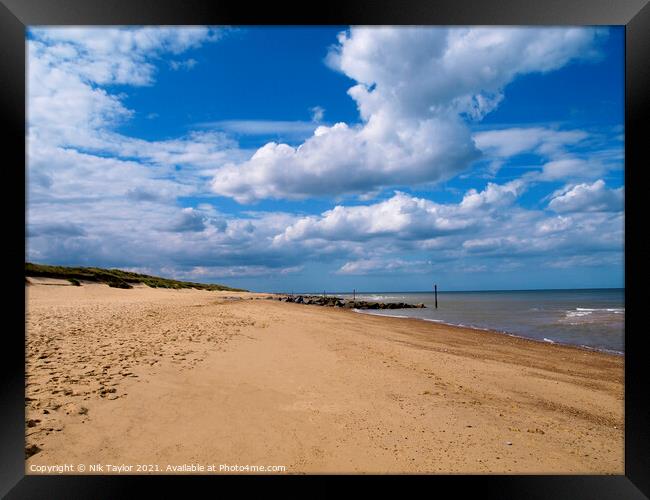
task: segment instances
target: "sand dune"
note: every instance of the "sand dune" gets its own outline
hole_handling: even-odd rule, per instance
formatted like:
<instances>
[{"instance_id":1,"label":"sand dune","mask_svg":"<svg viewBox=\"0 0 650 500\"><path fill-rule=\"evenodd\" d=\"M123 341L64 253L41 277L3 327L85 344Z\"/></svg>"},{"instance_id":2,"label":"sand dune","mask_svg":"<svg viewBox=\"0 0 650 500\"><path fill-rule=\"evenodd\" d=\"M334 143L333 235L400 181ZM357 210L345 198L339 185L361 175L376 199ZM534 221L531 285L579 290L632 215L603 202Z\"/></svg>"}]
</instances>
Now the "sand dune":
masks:
<instances>
[{"instance_id":1,"label":"sand dune","mask_svg":"<svg viewBox=\"0 0 650 500\"><path fill-rule=\"evenodd\" d=\"M284 466L286 473L322 472L543 473L623 473L623 357L411 320L374 317L342 310L264 300L264 295L193 290L115 289L104 285L52 286L37 284L27 287L27 381L26 394L27 474L45 472L34 467L61 464L126 465L125 473L172 473L189 464L222 466ZM105 468L91 473L116 473ZM151 466L136 471L136 464Z\"/></svg>"}]
</instances>

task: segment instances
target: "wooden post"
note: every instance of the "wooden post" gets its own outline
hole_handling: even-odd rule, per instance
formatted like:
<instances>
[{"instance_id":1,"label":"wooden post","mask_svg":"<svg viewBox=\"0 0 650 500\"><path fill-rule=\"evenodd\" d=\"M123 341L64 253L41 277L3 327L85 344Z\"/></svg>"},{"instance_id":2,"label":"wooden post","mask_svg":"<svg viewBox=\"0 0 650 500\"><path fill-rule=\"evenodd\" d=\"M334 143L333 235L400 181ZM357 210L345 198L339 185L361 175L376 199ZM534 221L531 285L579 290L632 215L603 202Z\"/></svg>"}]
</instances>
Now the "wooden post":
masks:
<instances>
[{"instance_id":1,"label":"wooden post","mask_svg":"<svg viewBox=\"0 0 650 500\"><path fill-rule=\"evenodd\" d=\"M356 289L353 289L353 301L356 301Z\"/></svg>"},{"instance_id":2,"label":"wooden post","mask_svg":"<svg viewBox=\"0 0 650 500\"><path fill-rule=\"evenodd\" d=\"M434 296L435 306L436 310L438 308L437 291L437 284L434 284Z\"/></svg>"}]
</instances>

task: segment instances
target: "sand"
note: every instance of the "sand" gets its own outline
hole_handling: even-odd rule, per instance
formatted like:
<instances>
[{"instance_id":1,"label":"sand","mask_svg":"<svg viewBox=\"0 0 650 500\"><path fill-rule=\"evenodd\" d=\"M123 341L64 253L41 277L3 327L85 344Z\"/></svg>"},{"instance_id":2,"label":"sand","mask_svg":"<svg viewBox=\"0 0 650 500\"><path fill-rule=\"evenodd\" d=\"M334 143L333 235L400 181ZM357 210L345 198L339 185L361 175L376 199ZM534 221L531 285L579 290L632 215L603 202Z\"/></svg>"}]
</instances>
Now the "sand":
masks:
<instances>
[{"instance_id":1,"label":"sand","mask_svg":"<svg viewBox=\"0 0 650 500\"><path fill-rule=\"evenodd\" d=\"M265 300L265 294L136 288L131 290L113 289L105 285L59 286L52 282L27 286L26 447L32 455L26 461L26 474L207 473L429 473L624 474L623 357L415 320L375 317L346 310Z\"/></svg>"}]
</instances>

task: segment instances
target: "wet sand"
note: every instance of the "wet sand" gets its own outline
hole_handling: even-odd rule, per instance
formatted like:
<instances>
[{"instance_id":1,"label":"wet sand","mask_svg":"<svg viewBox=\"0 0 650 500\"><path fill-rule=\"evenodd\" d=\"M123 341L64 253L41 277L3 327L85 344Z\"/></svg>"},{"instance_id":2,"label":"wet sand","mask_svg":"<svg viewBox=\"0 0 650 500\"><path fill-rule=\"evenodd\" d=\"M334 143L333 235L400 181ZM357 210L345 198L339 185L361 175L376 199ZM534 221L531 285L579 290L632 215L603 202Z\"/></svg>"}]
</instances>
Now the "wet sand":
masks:
<instances>
[{"instance_id":1,"label":"wet sand","mask_svg":"<svg viewBox=\"0 0 650 500\"><path fill-rule=\"evenodd\" d=\"M346 310L265 300L266 294L139 288L125 290L94 284L77 287L51 282L27 286L27 353L26 420L27 474L48 473L47 466L73 464L74 470L61 472L79 474L78 464L85 464L85 473L118 473L106 465L124 466L119 473L192 473L191 464L207 473L261 472L260 466L284 466L282 473L549 473L622 474L624 470L623 357L421 321L365 315ZM90 471L90 464L101 464L103 468Z\"/></svg>"}]
</instances>

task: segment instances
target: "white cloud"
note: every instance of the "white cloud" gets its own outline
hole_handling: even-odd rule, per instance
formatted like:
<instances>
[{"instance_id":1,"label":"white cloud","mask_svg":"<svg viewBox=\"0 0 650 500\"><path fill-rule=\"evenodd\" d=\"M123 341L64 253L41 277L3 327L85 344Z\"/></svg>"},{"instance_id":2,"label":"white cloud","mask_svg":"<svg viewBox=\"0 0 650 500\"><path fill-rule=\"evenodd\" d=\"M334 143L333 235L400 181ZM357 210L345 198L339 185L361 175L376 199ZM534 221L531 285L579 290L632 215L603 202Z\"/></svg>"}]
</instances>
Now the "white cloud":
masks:
<instances>
[{"instance_id":1,"label":"white cloud","mask_svg":"<svg viewBox=\"0 0 650 500\"><path fill-rule=\"evenodd\" d=\"M158 59L169 53L176 55L218 38L219 31L207 28L91 28L40 28L31 30L28 45L28 219L29 237L27 246L29 258L75 264L134 265L155 262L158 266L175 261L193 260L187 254L184 241L195 240L195 254L216 260L209 248L209 243L222 244L234 238L222 216L193 208L183 209L176 204L177 197L201 194L215 164L244 158L245 152L223 134L209 131L191 132L182 137L158 141L148 141L115 133L114 128L134 114L123 103L124 95L111 93L103 87L109 84L148 85L153 83ZM237 252L230 251L221 263L239 259ZM243 236L251 233L243 231L238 243L244 244Z\"/></svg>"},{"instance_id":2,"label":"white cloud","mask_svg":"<svg viewBox=\"0 0 650 500\"><path fill-rule=\"evenodd\" d=\"M465 195L460 205L463 208L475 210L480 209L506 206L512 204L523 192L526 188L526 183L520 178L502 185L489 183L484 191L479 192L474 189L470 189Z\"/></svg>"},{"instance_id":3,"label":"white cloud","mask_svg":"<svg viewBox=\"0 0 650 500\"><path fill-rule=\"evenodd\" d=\"M559 217L545 219L537 223L537 233L542 235L547 234L559 233L565 231L571 227L572 219L568 217L558 216Z\"/></svg>"},{"instance_id":4,"label":"white cloud","mask_svg":"<svg viewBox=\"0 0 650 500\"><path fill-rule=\"evenodd\" d=\"M137 86L153 84L156 71L155 62L165 54L178 54L219 38L221 31L210 28L198 27L92 28L60 27L31 28L28 44L28 98L27 115L30 141L34 143L102 150L109 138L106 132L129 119L134 113L123 104L123 95L109 93L103 86L114 84Z\"/></svg>"},{"instance_id":5,"label":"white cloud","mask_svg":"<svg viewBox=\"0 0 650 500\"><path fill-rule=\"evenodd\" d=\"M30 29L30 34L46 46L48 51L58 62L57 67L63 71L78 74L83 80L102 85L109 84L152 85L156 67L150 60L166 53L177 55L189 49L198 47L207 41L214 41L220 37L221 30L200 26L187 27L47 27Z\"/></svg>"},{"instance_id":6,"label":"white cloud","mask_svg":"<svg viewBox=\"0 0 650 500\"><path fill-rule=\"evenodd\" d=\"M465 256L476 258L544 257L554 252L560 255L594 251L621 252L623 239L622 206L610 214L569 214L560 216L550 215L544 211L524 209L515 203L526 188L526 182L519 179L502 185L490 183L481 191L469 190L459 203L442 204L398 192L389 199L368 205L338 206L319 215L296 218L282 231L272 238L272 247L277 249L290 248L303 250L306 254L328 256L356 256L349 266L339 269L340 273L356 273L375 262L394 261L396 254L433 252L436 261L458 260Z\"/></svg>"},{"instance_id":7,"label":"white cloud","mask_svg":"<svg viewBox=\"0 0 650 500\"><path fill-rule=\"evenodd\" d=\"M574 178L595 178L602 175L606 169L605 165L596 160L590 161L582 158L572 158L568 157L548 162L543 165L541 174L537 178L538 180L549 181L562 180Z\"/></svg>"},{"instance_id":8,"label":"white cloud","mask_svg":"<svg viewBox=\"0 0 650 500\"><path fill-rule=\"evenodd\" d=\"M555 195L549 203L549 208L557 212L618 212L623 210L624 204L624 193L623 188L611 189L607 188L603 180L600 179L591 184L584 183L569 187Z\"/></svg>"},{"instance_id":9,"label":"white cloud","mask_svg":"<svg viewBox=\"0 0 650 500\"><path fill-rule=\"evenodd\" d=\"M173 275L176 279L193 280L199 279L204 280L209 280L227 278L259 277L281 276L300 273L305 266L293 266L277 268L259 265L257 266L213 266L209 267L201 266L194 267L190 270L181 272L173 271Z\"/></svg>"},{"instance_id":10,"label":"white cloud","mask_svg":"<svg viewBox=\"0 0 650 500\"><path fill-rule=\"evenodd\" d=\"M395 135L395 141L379 142L367 136L365 128L338 123L331 127L321 126L316 129L313 136L297 147L271 142L262 147L246 162L228 165L218 170L212 185L213 191L218 194L231 197L241 203L245 203L264 198L281 198L298 199L314 196L352 192L364 193L377 186L394 185L414 185L441 179L455 169L460 162L463 166L477 155L469 139L469 133L462 125L432 118L414 128L401 127L399 123L393 124L400 133ZM430 142L430 137L436 137L437 142Z\"/></svg>"},{"instance_id":11,"label":"white cloud","mask_svg":"<svg viewBox=\"0 0 650 500\"><path fill-rule=\"evenodd\" d=\"M247 153L240 149L237 143L223 133L212 131L195 131L178 138L156 141L148 141L110 133L96 133L97 150L123 158L137 158L142 161L156 165L193 167L199 172L211 173L216 165L230 161L235 158L243 158Z\"/></svg>"},{"instance_id":12,"label":"white cloud","mask_svg":"<svg viewBox=\"0 0 650 500\"><path fill-rule=\"evenodd\" d=\"M490 171L494 175L507 161L520 154L533 154L543 161L540 169L529 173L529 180L533 178L537 181L580 180L596 178L603 175L608 171L622 169L622 143L620 149L613 146L619 140L601 131L588 133L582 130L561 130L543 127L515 127L474 133L474 139L477 145L492 160ZM530 169L540 167L534 162L522 165L515 160L508 163L509 166L522 167Z\"/></svg>"},{"instance_id":13,"label":"white cloud","mask_svg":"<svg viewBox=\"0 0 650 500\"><path fill-rule=\"evenodd\" d=\"M72 264L151 266L153 262L169 276L171 269L188 279L251 276L272 276L292 272L309 262L345 262L337 272L343 274L403 273L424 272L428 261L445 262L449 269L462 264L464 257L471 258L474 266L486 265L481 259L535 258L556 261L564 255L587 255L595 251L603 252L603 258L622 250L623 228L621 212L568 213L558 216L518 207L514 196L524 190L517 183L504 185L489 184L480 192L471 190L457 203L442 204L398 192L389 199L367 205L339 206L313 217L284 213L252 212L226 216L207 204L182 209L173 203L173 199L188 188L170 180L149 178L147 168L137 163L94 157L70 158L63 156L53 163L59 173L48 190L30 182L28 255L35 260L46 256L48 260ZM203 268L202 275L189 273L195 268ZM102 192L97 192L97 185L106 187ZM76 165L65 171L62 165Z\"/></svg>"},{"instance_id":14,"label":"white cloud","mask_svg":"<svg viewBox=\"0 0 650 500\"><path fill-rule=\"evenodd\" d=\"M426 199L418 198L397 191L390 199L370 205L350 206L338 206L318 216L303 217L285 229L282 234L275 237L273 242L277 245L293 241L301 241L313 239L322 239L330 242L343 240L350 241L363 241L373 238L386 237L404 240L426 239L444 235L468 228L474 222L464 214L462 208L438 204Z\"/></svg>"},{"instance_id":15,"label":"white cloud","mask_svg":"<svg viewBox=\"0 0 650 500\"><path fill-rule=\"evenodd\" d=\"M593 43L602 31L589 28L492 28L357 27L339 35L339 44L328 56L328 64L358 82L347 92L356 101L362 121L359 125L338 124L320 127L299 148L270 142L261 148L246 162L227 165L217 171L212 186L214 192L244 203L264 198L300 198L348 193L364 194L382 187L427 184L451 177L467 167L479 155L463 117L479 119L496 107L502 98L503 88L518 75L533 72L547 72L561 67L574 59L593 56Z\"/></svg>"},{"instance_id":16,"label":"white cloud","mask_svg":"<svg viewBox=\"0 0 650 500\"><path fill-rule=\"evenodd\" d=\"M421 272L433 256L437 263L467 256L478 259L516 256L576 255L596 249L605 256L622 249L622 213L615 208L623 190L609 190L597 183L573 186L555 194L548 207L563 215L520 208L516 202L532 178L523 178L503 184L489 183L481 190L470 189L458 203L441 203L399 192L382 201L351 206L339 205L318 215L255 212L225 215L207 203L183 209L176 199L207 193L214 178L217 192L244 201L268 197L289 198L349 192L378 196L384 186L422 184L451 176L478 154L462 115L481 116L499 101L495 77L458 66L454 71L469 72L455 81L447 53L459 54L461 44L494 44L463 29L466 42L446 31L438 45L426 45L427 36L416 30L357 31L342 39L337 68L358 76L356 90L351 90L364 118L360 125L318 125L319 111L312 109L314 122L269 122L249 120L218 122L180 137L150 141L118 134L115 127L133 115L122 96L102 87L108 84L149 85L155 81L158 59L169 54L179 57L184 51L216 38L216 32L204 28L178 34L154 29L93 31L57 29L35 30L29 43L28 78L28 255L30 259L61 263L148 268L150 273L200 278L283 275L301 272L306 262L336 262L341 274L386 272ZM480 135L477 144L505 156L527 147L548 155L582 139L579 131L560 132L541 128L519 134ZM251 155L225 134L309 136L300 147L270 143ZM558 180L578 171L594 175L592 165L572 166L563 155L548 163L542 174ZM568 53L589 46L589 37L568 40L572 48L535 47L530 35L528 49L539 55L547 50L556 51L556 64L564 64ZM401 62L394 58L406 42L415 44ZM540 72L553 66L541 55L537 60ZM605 205L614 212L581 213ZM429 92L420 77L434 83L435 91ZM473 261L467 264L481 269L486 263ZM512 48L496 43L496 52ZM464 94L463 84L475 94ZM508 29L496 32L512 37ZM539 31L537 41L548 38ZM404 73L395 72L404 63Z\"/></svg>"},{"instance_id":17,"label":"white cloud","mask_svg":"<svg viewBox=\"0 0 650 500\"><path fill-rule=\"evenodd\" d=\"M179 55L184 51L217 39L220 32L211 28L195 27L183 28L39 28L30 30L28 45L28 167L30 214L37 214L39 203L56 199L60 202L120 197L139 203L174 203L176 197L205 192L215 165L245 158L247 152L239 149L237 144L222 133L206 131L189 133L182 137L157 141L148 141L127 136L114 132L115 127L131 117L134 113L123 104L124 95L111 93L102 86L115 83L134 85L151 84L156 73L154 62L168 53Z\"/></svg>"},{"instance_id":18,"label":"white cloud","mask_svg":"<svg viewBox=\"0 0 650 500\"><path fill-rule=\"evenodd\" d=\"M172 70L176 71L183 70L188 71L195 67L199 63L194 58L190 58L185 60L174 60L170 61L169 65Z\"/></svg>"},{"instance_id":19,"label":"white cloud","mask_svg":"<svg viewBox=\"0 0 650 500\"><path fill-rule=\"evenodd\" d=\"M477 132L474 136L475 143L480 150L493 157L505 158L528 152L535 152L541 155L550 156L563 152L566 145L571 145L581 142L589 136L586 132L579 130L563 131L540 127L532 127L526 128L517 127L513 128Z\"/></svg>"},{"instance_id":20,"label":"white cloud","mask_svg":"<svg viewBox=\"0 0 650 500\"><path fill-rule=\"evenodd\" d=\"M350 91L359 105L362 116L368 119L388 107L400 115L427 117L432 111L439 110L481 115L490 110L499 99L504 86L518 75L533 72L546 72L560 68L573 59L594 56L593 42L602 32L594 29L572 28L516 28L512 27L434 28L417 27L409 28L352 28L349 34L343 33L339 36L339 48L330 54L330 64L358 82Z\"/></svg>"},{"instance_id":21,"label":"white cloud","mask_svg":"<svg viewBox=\"0 0 650 500\"><path fill-rule=\"evenodd\" d=\"M395 273L418 273L431 271L431 262L419 260L411 261L400 259L387 259L373 258L371 259L364 259L347 262L336 271L336 274L349 275L361 275Z\"/></svg>"}]
</instances>

